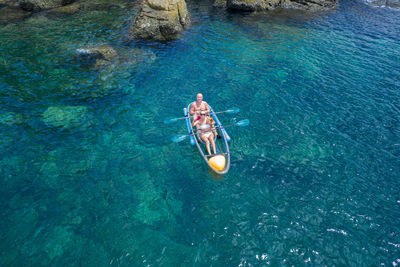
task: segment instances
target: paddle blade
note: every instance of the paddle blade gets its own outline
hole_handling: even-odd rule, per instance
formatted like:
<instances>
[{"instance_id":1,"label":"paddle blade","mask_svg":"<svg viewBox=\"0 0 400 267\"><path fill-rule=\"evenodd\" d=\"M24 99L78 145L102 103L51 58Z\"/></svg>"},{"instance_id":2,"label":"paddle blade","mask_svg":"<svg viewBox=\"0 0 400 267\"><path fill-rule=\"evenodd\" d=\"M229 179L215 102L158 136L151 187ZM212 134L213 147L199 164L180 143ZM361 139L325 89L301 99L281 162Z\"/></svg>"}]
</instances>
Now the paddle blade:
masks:
<instances>
[{"instance_id":1,"label":"paddle blade","mask_svg":"<svg viewBox=\"0 0 400 267\"><path fill-rule=\"evenodd\" d=\"M237 113L241 110L239 108L235 107L228 109L226 112L229 114Z\"/></svg>"},{"instance_id":2,"label":"paddle blade","mask_svg":"<svg viewBox=\"0 0 400 267\"><path fill-rule=\"evenodd\" d=\"M187 135L179 135L172 137L171 140L176 143L180 142L186 139L187 137Z\"/></svg>"},{"instance_id":3,"label":"paddle blade","mask_svg":"<svg viewBox=\"0 0 400 267\"><path fill-rule=\"evenodd\" d=\"M242 120L236 123L237 126L247 126L249 124L249 120L247 119L243 119L245 120Z\"/></svg>"},{"instance_id":4,"label":"paddle blade","mask_svg":"<svg viewBox=\"0 0 400 267\"><path fill-rule=\"evenodd\" d=\"M164 124L169 124L177 121L179 119L175 118L168 118L164 120Z\"/></svg>"}]
</instances>

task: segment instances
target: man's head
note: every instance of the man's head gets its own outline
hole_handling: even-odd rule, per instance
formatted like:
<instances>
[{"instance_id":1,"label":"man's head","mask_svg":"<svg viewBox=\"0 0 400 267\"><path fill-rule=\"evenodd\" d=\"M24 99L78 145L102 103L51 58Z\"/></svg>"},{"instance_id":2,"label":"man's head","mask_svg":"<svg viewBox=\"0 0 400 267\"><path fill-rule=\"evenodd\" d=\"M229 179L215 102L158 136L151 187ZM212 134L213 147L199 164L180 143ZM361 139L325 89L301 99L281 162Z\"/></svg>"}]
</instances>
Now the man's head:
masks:
<instances>
[{"instance_id":1,"label":"man's head","mask_svg":"<svg viewBox=\"0 0 400 267\"><path fill-rule=\"evenodd\" d=\"M200 102L203 100L203 95L200 93L198 93L196 97L196 99L199 103Z\"/></svg>"}]
</instances>

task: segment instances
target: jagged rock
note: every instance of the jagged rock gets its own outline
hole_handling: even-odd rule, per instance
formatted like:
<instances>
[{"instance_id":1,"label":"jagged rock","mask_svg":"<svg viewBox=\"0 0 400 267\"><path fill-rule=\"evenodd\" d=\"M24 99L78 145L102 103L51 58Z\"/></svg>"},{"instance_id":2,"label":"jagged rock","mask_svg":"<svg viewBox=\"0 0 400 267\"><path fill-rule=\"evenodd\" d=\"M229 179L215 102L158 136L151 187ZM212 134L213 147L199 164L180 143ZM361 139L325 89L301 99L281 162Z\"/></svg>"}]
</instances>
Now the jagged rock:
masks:
<instances>
[{"instance_id":1,"label":"jagged rock","mask_svg":"<svg viewBox=\"0 0 400 267\"><path fill-rule=\"evenodd\" d=\"M10 6L6 6L6 7L0 9L0 24L3 24L14 23L22 20L29 16L32 13L21 9L17 7Z\"/></svg>"},{"instance_id":2,"label":"jagged rock","mask_svg":"<svg viewBox=\"0 0 400 267\"><path fill-rule=\"evenodd\" d=\"M181 31L182 32L186 26L190 25L190 20L185 1L183 0L144 0L137 16L129 29L128 40L139 39L152 39L160 41L176 39Z\"/></svg>"},{"instance_id":3,"label":"jagged rock","mask_svg":"<svg viewBox=\"0 0 400 267\"><path fill-rule=\"evenodd\" d=\"M50 127L60 128L65 129L79 128L86 127L91 124L89 113L89 109L85 106L63 106L61 107L49 107L42 115L44 123Z\"/></svg>"},{"instance_id":4,"label":"jagged rock","mask_svg":"<svg viewBox=\"0 0 400 267\"><path fill-rule=\"evenodd\" d=\"M272 10L277 8L296 9L301 9L315 11L331 9L337 5L337 0L227 0L227 8L233 10L251 11L255 11ZM219 0L217 1L223 1Z\"/></svg>"},{"instance_id":5,"label":"jagged rock","mask_svg":"<svg viewBox=\"0 0 400 267\"><path fill-rule=\"evenodd\" d=\"M21 0L20 2L20 6L23 10L32 11L39 11L45 9L55 8L70 4L71 3L75 1L73 0Z\"/></svg>"},{"instance_id":6,"label":"jagged rock","mask_svg":"<svg viewBox=\"0 0 400 267\"><path fill-rule=\"evenodd\" d=\"M282 8L293 9L303 9L313 11L319 11L328 10L333 8L337 6L338 1L336 0L283 0L281 6Z\"/></svg>"},{"instance_id":7,"label":"jagged rock","mask_svg":"<svg viewBox=\"0 0 400 267\"><path fill-rule=\"evenodd\" d=\"M114 48L109 45L100 45L98 46L89 46L80 48L76 50L79 57L81 59L89 64L93 63L94 68L98 68L108 64L118 57L118 53L117 52Z\"/></svg>"},{"instance_id":8,"label":"jagged rock","mask_svg":"<svg viewBox=\"0 0 400 267\"><path fill-rule=\"evenodd\" d=\"M68 5L56 8L54 8L48 11L48 14L53 15L71 15L77 13L82 7L83 6L79 3L73 3Z\"/></svg>"}]
</instances>

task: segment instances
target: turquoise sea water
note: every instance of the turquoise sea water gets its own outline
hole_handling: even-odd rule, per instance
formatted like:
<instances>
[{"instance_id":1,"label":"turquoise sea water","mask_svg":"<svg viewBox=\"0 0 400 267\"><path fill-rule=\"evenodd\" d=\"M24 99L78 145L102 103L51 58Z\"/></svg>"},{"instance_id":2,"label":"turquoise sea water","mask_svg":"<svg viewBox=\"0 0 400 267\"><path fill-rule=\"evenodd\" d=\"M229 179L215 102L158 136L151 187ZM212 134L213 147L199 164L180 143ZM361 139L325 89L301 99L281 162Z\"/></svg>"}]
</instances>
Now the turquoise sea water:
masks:
<instances>
[{"instance_id":1,"label":"turquoise sea water","mask_svg":"<svg viewBox=\"0 0 400 267\"><path fill-rule=\"evenodd\" d=\"M193 24L177 41L166 43L141 42L125 44L122 37L135 10L127 12L125 3L108 10L79 13L69 17L49 17L39 14L18 23L0 26L0 151L1 248L0 261L2 266L78 265L85 266L249 266L280 265L397 266L400 262L400 80L400 13L390 9L373 8L359 1L342 1L338 9L327 13L313 15L278 12L270 14L231 14L212 8L209 2L188 2ZM186 133L185 122L163 125L165 117L182 116L182 110L200 90L216 111L236 106L242 110L236 115L219 115L225 125L247 117L251 123L247 128L229 128L232 166L229 173L223 177L212 174L189 141L176 144L169 142L172 136ZM124 59L97 71L78 58L76 48L99 44L112 44ZM141 49L141 56L135 57L134 49Z\"/></svg>"}]
</instances>

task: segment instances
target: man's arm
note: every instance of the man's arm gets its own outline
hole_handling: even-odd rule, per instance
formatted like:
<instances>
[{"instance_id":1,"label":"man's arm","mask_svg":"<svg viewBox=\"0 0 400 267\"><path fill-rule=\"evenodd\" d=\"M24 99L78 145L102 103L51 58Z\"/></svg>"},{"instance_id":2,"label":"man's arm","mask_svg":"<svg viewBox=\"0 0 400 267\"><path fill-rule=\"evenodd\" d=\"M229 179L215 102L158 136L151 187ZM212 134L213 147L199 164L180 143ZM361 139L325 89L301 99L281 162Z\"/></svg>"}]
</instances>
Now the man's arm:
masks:
<instances>
[{"instance_id":1,"label":"man's arm","mask_svg":"<svg viewBox=\"0 0 400 267\"><path fill-rule=\"evenodd\" d=\"M210 109L208 103L204 101L206 109L205 111L208 115L210 113Z\"/></svg>"},{"instance_id":2,"label":"man's arm","mask_svg":"<svg viewBox=\"0 0 400 267\"><path fill-rule=\"evenodd\" d=\"M192 115L194 115L195 112L193 107L193 103L192 102L191 107L189 113Z\"/></svg>"}]
</instances>

